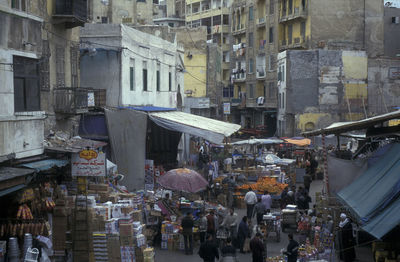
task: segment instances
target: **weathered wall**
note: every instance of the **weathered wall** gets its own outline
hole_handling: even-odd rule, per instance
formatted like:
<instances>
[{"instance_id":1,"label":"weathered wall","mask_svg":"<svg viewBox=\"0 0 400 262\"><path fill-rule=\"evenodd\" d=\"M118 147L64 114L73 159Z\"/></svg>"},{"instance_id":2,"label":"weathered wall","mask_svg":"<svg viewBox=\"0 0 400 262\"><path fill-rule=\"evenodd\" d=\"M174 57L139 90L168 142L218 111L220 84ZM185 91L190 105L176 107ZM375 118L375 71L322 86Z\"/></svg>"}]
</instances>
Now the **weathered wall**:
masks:
<instances>
[{"instance_id":1,"label":"weathered wall","mask_svg":"<svg viewBox=\"0 0 400 262\"><path fill-rule=\"evenodd\" d=\"M391 59L378 58L374 59L369 59L368 64L368 113L371 115L383 114L391 111L395 107L400 105L400 60L396 59Z\"/></svg>"},{"instance_id":2,"label":"weathered wall","mask_svg":"<svg viewBox=\"0 0 400 262\"><path fill-rule=\"evenodd\" d=\"M400 55L400 24L398 24L392 23L392 17L400 17L400 8L384 8L384 35L385 39L384 44L384 52L385 56L392 57L396 57L396 55Z\"/></svg>"},{"instance_id":3,"label":"weathered wall","mask_svg":"<svg viewBox=\"0 0 400 262\"><path fill-rule=\"evenodd\" d=\"M136 3L136 7L137 23L140 24L153 24L153 1L147 1L143 2L138 2Z\"/></svg>"},{"instance_id":4,"label":"weathered wall","mask_svg":"<svg viewBox=\"0 0 400 262\"><path fill-rule=\"evenodd\" d=\"M207 87L206 83L207 79L207 55L206 48L207 32L207 28L203 26L204 27L192 28L181 28L173 29L174 32L176 32L177 41L179 44L183 44L185 51L184 61L186 72L184 77L185 85L185 91L191 92L192 97L206 97Z\"/></svg>"},{"instance_id":5,"label":"weathered wall","mask_svg":"<svg viewBox=\"0 0 400 262\"><path fill-rule=\"evenodd\" d=\"M102 23L102 17L108 17L108 23L114 23L118 24L123 23L134 23L137 21L136 12L136 1L128 0L108 0L108 2L99 0L90 0L91 8L91 15L94 23Z\"/></svg>"},{"instance_id":6,"label":"weathered wall","mask_svg":"<svg viewBox=\"0 0 400 262\"><path fill-rule=\"evenodd\" d=\"M365 117L367 108L367 57L365 52L361 51L341 51L329 50L297 51L287 51L287 64L285 81L281 82L281 86L279 90L280 96L286 95L284 106L279 109L278 121L285 122L282 132L286 135L297 135L302 131L325 127L337 121L351 121L358 120ZM283 60L285 56L281 53L279 62L280 66L284 65ZM291 121L294 116L294 125Z\"/></svg>"},{"instance_id":7,"label":"weathered wall","mask_svg":"<svg viewBox=\"0 0 400 262\"><path fill-rule=\"evenodd\" d=\"M364 4L364 0L337 0L333 1L329 0L309 0L309 16L311 16L311 48L317 48L320 41L324 41L330 48L341 48L346 49L351 48L362 49L364 44L364 12L363 8Z\"/></svg>"},{"instance_id":8,"label":"weathered wall","mask_svg":"<svg viewBox=\"0 0 400 262\"><path fill-rule=\"evenodd\" d=\"M364 37L365 35L365 50L367 51L368 57L373 57L382 56L384 53L384 42L386 41L386 37L384 34L384 21L383 14L384 8L383 1L371 0L365 0L365 32Z\"/></svg>"}]
</instances>

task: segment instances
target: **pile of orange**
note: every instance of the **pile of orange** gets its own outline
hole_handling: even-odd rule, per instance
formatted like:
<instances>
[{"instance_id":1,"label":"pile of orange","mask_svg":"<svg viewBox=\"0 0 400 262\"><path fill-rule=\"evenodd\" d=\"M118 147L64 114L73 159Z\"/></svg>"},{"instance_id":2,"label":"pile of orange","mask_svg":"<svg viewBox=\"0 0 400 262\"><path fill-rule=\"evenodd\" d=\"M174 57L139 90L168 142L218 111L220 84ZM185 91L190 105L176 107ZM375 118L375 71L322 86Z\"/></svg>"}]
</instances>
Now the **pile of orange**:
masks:
<instances>
[{"instance_id":1,"label":"pile of orange","mask_svg":"<svg viewBox=\"0 0 400 262\"><path fill-rule=\"evenodd\" d=\"M280 194L284 188L285 188L289 185L276 182L276 178L264 177L259 179L256 183L252 184L245 184L236 188L240 190L243 189L247 190L251 188L252 190L257 191L260 193L264 193L262 192L267 191L271 194Z\"/></svg>"}]
</instances>

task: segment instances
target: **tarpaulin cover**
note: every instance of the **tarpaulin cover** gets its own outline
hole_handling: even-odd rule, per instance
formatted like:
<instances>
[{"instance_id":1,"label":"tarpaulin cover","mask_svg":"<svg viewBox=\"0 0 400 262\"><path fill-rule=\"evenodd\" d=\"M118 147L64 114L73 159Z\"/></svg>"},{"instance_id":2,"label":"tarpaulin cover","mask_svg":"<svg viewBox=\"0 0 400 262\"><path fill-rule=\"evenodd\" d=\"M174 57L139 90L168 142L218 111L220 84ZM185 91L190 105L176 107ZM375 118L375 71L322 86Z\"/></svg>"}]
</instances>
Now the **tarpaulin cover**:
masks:
<instances>
[{"instance_id":1,"label":"tarpaulin cover","mask_svg":"<svg viewBox=\"0 0 400 262\"><path fill-rule=\"evenodd\" d=\"M158 125L164 128L171 130L189 134L199 137L201 137L213 143L219 144L223 143L224 138L229 136L239 130L241 127L240 125L234 124L229 123L204 117L178 111L172 111L166 112L149 113L150 119Z\"/></svg>"},{"instance_id":2,"label":"tarpaulin cover","mask_svg":"<svg viewBox=\"0 0 400 262\"><path fill-rule=\"evenodd\" d=\"M349 185L368 169L366 159L361 159L349 160L338 158L331 154L328 154L327 160L328 164L329 191L330 195L335 196L337 192L338 192Z\"/></svg>"},{"instance_id":3,"label":"tarpaulin cover","mask_svg":"<svg viewBox=\"0 0 400 262\"><path fill-rule=\"evenodd\" d=\"M311 140L307 138L298 139L292 138L290 139L284 139L286 142L294 145L301 146L307 146L311 144Z\"/></svg>"},{"instance_id":4,"label":"tarpaulin cover","mask_svg":"<svg viewBox=\"0 0 400 262\"><path fill-rule=\"evenodd\" d=\"M251 145L258 144L262 145L275 144L279 144L284 142L283 140L275 138L259 139L254 138L252 139L243 140L232 143L230 144L235 145L244 145L248 144Z\"/></svg>"},{"instance_id":5,"label":"tarpaulin cover","mask_svg":"<svg viewBox=\"0 0 400 262\"><path fill-rule=\"evenodd\" d=\"M364 223L368 222L372 218L387 207L395 198L397 198L400 191L400 144L396 142L377 163L372 166L351 184L347 187L343 189L338 193L339 199L346 203L350 207L352 212Z\"/></svg>"},{"instance_id":6,"label":"tarpaulin cover","mask_svg":"<svg viewBox=\"0 0 400 262\"><path fill-rule=\"evenodd\" d=\"M147 118L147 114L142 112L131 110L109 110L105 109L106 118L110 141L112 148L112 161L117 164L119 173L125 175L125 179L121 181L121 184L125 185L130 191L143 189L144 185L146 141Z\"/></svg>"},{"instance_id":7,"label":"tarpaulin cover","mask_svg":"<svg viewBox=\"0 0 400 262\"><path fill-rule=\"evenodd\" d=\"M361 228L367 232L379 239L389 232L393 228L400 224L400 198L397 198L395 201L379 214L374 217L366 224Z\"/></svg>"},{"instance_id":8,"label":"tarpaulin cover","mask_svg":"<svg viewBox=\"0 0 400 262\"><path fill-rule=\"evenodd\" d=\"M69 161L67 160L53 159L46 159L48 160L44 160L28 163L26 163L19 166L27 167L33 169L34 169L38 172L41 171L45 171L50 169L54 167L54 166L59 167L63 167L69 164Z\"/></svg>"}]
</instances>

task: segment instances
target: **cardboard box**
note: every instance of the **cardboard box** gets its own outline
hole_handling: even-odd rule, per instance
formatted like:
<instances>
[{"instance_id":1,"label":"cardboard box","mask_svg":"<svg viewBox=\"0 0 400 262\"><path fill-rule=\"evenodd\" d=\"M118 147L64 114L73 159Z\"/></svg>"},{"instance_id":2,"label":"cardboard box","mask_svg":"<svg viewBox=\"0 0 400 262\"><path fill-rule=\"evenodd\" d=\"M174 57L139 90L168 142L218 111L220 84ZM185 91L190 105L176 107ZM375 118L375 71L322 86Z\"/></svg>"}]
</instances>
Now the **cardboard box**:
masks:
<instances>
[{"instance_id":1,"label":"cardboard box","mask_svg":"<svg viewBox=\"0 0 400 262\"><path fill-rule=\"evenodd\" d=\"M119 226L119 230L120 236L131 236L132 238L133 234L133 225L131 224L120 224Z\"/></svg>"},{"instance_id":2,"label":"cardboard box","mask_svg":"<svg viewBox=\"0 0 400 262\"><path fill-rule=\"evenodd\" d=\"M120 241L120 246L133 246L134 241L132 236L121 236L119 237Z\"/></svg>"}]
</instances>

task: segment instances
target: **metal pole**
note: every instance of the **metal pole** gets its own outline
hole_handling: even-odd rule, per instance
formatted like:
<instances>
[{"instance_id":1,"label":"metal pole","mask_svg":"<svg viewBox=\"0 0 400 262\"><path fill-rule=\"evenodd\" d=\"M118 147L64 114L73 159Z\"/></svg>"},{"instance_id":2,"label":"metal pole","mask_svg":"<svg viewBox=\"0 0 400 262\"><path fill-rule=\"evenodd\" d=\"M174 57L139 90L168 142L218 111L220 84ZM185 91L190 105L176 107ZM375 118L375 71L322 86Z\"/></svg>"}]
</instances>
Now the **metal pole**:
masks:
<instances>
[{"instance_id":1,"label":"metal pole","mask_svg":"<svg viewBox=\"0 0 400 262\"><path fill-rule=\"evenodd\" d=\"M329 193L329 185L328 170L327 155L327 151L325 138L325 134L322 134L322 139L323 155L323 159L324 163L323 168L324 166L324 190L323 190L326 195L330 194Z\"/></svg>"}]
</instances>

